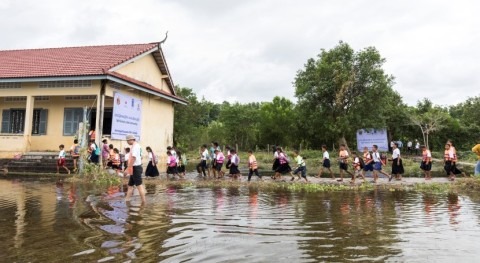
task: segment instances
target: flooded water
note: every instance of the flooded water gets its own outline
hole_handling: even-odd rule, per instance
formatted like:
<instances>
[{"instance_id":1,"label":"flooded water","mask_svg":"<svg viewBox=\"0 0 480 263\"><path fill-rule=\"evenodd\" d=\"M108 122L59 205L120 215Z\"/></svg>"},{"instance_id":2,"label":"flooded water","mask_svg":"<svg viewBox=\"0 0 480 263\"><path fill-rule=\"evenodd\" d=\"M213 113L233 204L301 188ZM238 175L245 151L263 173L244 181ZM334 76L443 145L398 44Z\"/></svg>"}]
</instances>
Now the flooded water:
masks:
<instances>
[{"instance_id":1,"label":"flooded water","mask_svg":"<svg viewBox=\"0 0 480 263\"><path fill-rule=\"evenodd\" d=\"M0 262L323 262L401 261L412 262L478 262L480 237L479 217L480 213L480 196L438 195L409 192L392 192L386 191L315 193L265 192L246 187L226 189L167 188L155 185L148 185L148 203L142 208L136 200L127 205L123 200L124 186L95 189L91 186L78 185L47 180L43 181L17 180L0 180Z\"/></svg>"}]
</instances>

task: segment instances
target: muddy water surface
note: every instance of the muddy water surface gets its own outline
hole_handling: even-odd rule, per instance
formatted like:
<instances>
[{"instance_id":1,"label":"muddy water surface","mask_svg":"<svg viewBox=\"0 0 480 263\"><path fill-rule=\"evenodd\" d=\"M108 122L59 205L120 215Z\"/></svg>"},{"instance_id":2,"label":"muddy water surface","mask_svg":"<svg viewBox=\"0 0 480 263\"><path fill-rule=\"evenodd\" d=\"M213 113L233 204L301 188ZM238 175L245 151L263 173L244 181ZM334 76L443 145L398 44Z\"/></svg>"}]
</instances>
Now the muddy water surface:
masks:
<instances>
[{"instance_id":1,"label":"muddy water surface","mask_svg":"<svg viewBox=\"0 0 480 263\"><path fill-rule=\"evenodd\" d=\"M390 192L386 191L315 193L265 192L246 187L225 189L169 188L153 185L148 186L148 204L141 207L136 199L130 203L123 202L125 186L116 186L104 188L45 180L1 179L0 184L0 262L282 262L411 261L424 262L476 262L479 256L480 230L479 224L480 208L480 196L446 194L438 195L409 192Z\"/></svg>"}]
</instances>

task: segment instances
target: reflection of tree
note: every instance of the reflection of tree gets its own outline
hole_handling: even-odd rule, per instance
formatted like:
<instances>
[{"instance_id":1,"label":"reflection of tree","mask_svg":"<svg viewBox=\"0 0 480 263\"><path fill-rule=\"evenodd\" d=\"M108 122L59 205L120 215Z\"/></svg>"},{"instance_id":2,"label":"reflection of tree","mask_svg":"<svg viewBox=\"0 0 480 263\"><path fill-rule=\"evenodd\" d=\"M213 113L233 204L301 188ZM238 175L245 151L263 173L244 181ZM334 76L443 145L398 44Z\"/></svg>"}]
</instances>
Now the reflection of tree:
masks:
<instances>
[{"instance_id":1,"label":"reflection of tree","mask_svg":"<svg viewBox=\"0 0 480 263\"><path fill-rule=\"evenodd\" d=\"M308 252L312 258L317 260L336 261L343 261L349 259L356 259L371 260L399 254L400 250L392 248L397 240L394 226L399 223L396 217L395 200L401 200L402 197L375 190L367 193L362 193L350 191L309 195L305 196L305 213L302 217L304 224L310 228L306 235L310 239L301 242L303 250Z\"/></svg>"}]
</instances>

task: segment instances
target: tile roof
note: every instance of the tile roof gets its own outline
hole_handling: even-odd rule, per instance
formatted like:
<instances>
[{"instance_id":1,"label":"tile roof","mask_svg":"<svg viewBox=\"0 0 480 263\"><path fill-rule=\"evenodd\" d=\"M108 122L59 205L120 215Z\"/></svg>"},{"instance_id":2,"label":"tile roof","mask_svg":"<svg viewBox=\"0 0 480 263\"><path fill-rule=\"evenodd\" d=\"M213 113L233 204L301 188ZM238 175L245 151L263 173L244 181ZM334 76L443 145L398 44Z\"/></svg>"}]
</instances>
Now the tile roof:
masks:
<instances>
[{"instance_id":1,"label":"tile roof","mask_svg":"<svg viewBox=\"0 0 480 263\"><path fill-rule=\"evenodd\" d=\"M6 50L0 51L0 78L12 78L74 76L104 75L106 71L126 61L152 49L158 47L159 43L150 43L146 44L112 45L75 47L36 49L14 50Z\"/></svg>"},{"instance_id":2,"label":"tile roof","mask_svg":"<svg viewBox=\"0 0 480 263\"><path fill-rule=\"evenodd\" d=\"M107 75L115 77L128 82L142 87L155 92L160 93L163 95L180 101L184 103L181 104L184 104L189 103L186 100L180 97L171 94L153 86L145 82L140 81L122 74L115 72L111 71L107 73Z\"/></svg>"}]
</instances>

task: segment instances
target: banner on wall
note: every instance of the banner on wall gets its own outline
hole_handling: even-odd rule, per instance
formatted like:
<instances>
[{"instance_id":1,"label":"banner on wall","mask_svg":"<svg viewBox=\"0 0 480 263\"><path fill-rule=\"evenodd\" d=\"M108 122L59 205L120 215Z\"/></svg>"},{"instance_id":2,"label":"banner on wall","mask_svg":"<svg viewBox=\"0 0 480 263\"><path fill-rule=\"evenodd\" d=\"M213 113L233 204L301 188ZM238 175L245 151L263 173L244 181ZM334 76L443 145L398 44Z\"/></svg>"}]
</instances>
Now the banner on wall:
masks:
<instances>
[{"instance_id":1,"label":"banner on wall","mask_svg":"<svg viewBox=\"0 0 480 263\"><path fill-rule=\"evenodd\" d=\"M125 140L126 135L131 134L135 136L138 142L139 140L140 142L141 126L142 104L141 100L115 91L114 95L112 121L112 128L111 133L112 139L121 140Z\"/></svg>"},{"instance_id":2,"label":"banner on wall","mask_svg":"<svg viewBox=\"0 0 480 263\"><path fill-rule=\"evenodd\" d=\"M361 129L357 131L357 149L359 152L363 152L363 148L367 146L370 151L373 145L377 145L380 152L381 151L388 151L388 140L387 133L386 129Z\"/></svg>"}]
</instances>

